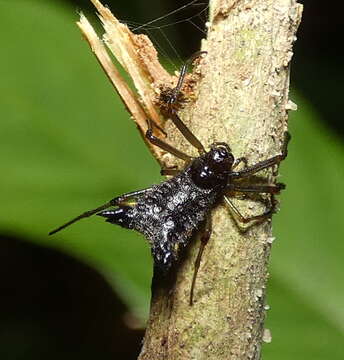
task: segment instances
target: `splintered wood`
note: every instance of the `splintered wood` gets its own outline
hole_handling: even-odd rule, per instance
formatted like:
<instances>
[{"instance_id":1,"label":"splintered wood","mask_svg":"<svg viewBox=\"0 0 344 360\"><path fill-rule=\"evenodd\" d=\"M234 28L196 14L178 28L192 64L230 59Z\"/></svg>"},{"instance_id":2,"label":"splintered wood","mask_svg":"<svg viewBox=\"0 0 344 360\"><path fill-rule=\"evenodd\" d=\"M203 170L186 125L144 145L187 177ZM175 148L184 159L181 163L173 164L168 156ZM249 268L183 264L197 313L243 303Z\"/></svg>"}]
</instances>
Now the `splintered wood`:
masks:
<instances>
[{"instance_id":1,"label":"splintered wood","mask_svg":"<svg viewBox=\"0 0 344 360\"><path fill-rule=\"evenodd\" d=\"M94 54L117 91L130 114L137 125L143 137L147 129L147 119L149 119L159 126L163 128L163 120L159 113L158 109L154 103L161 82L169 84L173 84L174 80L161 65L158 60L157 52L148 37L144 35L136 35L132 33L126 25L119 22L109 9L105 7L97 0L92 0L92 2L98 10L98 15L105 31L101 40L86 17L81 13L80 20L77 24L88 42ZM108 50L110 51L131 78L136 89L137 94L130 88L117 69L109 55ZM163 153L159 148L153 146L148 142L146 142L155 157L160 161Z\"/></svg>"}]
</instances>

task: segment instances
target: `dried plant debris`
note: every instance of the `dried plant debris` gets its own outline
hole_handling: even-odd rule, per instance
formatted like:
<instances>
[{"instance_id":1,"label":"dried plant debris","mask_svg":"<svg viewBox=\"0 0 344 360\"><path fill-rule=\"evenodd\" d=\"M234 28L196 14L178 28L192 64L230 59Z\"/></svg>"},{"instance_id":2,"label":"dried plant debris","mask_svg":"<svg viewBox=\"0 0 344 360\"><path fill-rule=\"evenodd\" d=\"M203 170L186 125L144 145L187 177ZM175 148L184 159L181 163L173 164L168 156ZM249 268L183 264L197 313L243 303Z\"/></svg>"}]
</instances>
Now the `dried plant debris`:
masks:
<instances>
[{"instance_id":1,"label":"dried plant debris","mask_svg":"<svg viewBox=\"0 0 344 360\"><path fill-rule=\"evenodd\" d=\"M98 16L105 31L101 38L97 34L87 18L82 13L77 24L109 79L116 89L132 118L136 123L147 145L158 161L162 163L162 158L165 152L149 143L144 136L148 128L147 120L149 119L153 124L154 131L159 135L166 135L163 130L167 115L166 102L168 94L175 87L178 80L177 76L171 76L161 65L158 59L158 54L149 38L145 35L132 33L126 24L121 23L111 12L108 8L104 6L97 0L91 0L98 12ZM197 75L186 75L182 87L178 93L178 98L176 104L178 110L194 97L193 92L197 79ZM136 93L131 90L112 61L108 51L114 56L133 81Z\"/></svg>"}]
</instances>

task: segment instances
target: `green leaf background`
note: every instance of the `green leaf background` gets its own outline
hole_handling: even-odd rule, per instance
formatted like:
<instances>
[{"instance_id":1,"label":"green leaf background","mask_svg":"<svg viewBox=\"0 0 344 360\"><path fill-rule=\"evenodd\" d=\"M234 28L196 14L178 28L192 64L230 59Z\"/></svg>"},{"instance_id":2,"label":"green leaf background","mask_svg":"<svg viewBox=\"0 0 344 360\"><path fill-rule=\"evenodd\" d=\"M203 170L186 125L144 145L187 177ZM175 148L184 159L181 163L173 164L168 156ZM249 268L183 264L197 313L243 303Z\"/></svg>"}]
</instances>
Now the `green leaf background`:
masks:
<instances>
[{"instance_id":1,"label":"green leaf background","mask_svg":"<svg viewBox=\"0 0 344 360\"><path fill-rule=\"evenodd\" d=\"M82 221L65 231L51 237L47 236L48 231L81 212L101 204L119 194L146 187L161 180L157 163L150 155L133 124L80 34L74 22L79 18L74 10L54 2L31 1L0 2L0 16L2 53L0 59L1 76L0 87L1 103L0 142L1 168L0 187L1 191L0 228L3 233L10 233L41 245L59 249L98 269L135 314L144 319L148 311L152 263L148 246L141 235L113 226L106 225L97 218ZM290 115L290 130L293 137L288 158L281 167L281 180L289 185L281 198L281 210L274 220L274 232L276 236L272 251L268 302L271 308L268 312L266 327L272 331L272 343L264 345L264 359L344 359L344 304L342 272L343 245L344 161L343 144L320 123L318 116L310 104L297 93L292 96L300 109Z\"/></svg>"}]
</instances>

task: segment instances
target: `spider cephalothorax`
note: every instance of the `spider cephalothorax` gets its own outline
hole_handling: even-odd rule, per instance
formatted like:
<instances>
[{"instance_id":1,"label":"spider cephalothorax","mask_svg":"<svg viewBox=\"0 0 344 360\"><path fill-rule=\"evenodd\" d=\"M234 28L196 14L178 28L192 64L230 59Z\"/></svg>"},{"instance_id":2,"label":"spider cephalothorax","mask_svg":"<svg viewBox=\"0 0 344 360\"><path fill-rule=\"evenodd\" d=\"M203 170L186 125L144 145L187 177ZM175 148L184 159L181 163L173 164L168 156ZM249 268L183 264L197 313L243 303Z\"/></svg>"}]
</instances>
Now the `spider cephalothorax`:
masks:
<instances>
[{"instance_id":1,"label":"spider cephalothorax","mask_svg":"<svg viewBox=\"0 0 344 360\"><path fill-rule=\"evenodd\" d=\"M213 144L210 151L193 160L191 167L192 170L191 177L195 184L199 187L205 189L216 188L221 189L225 189L228 182L232 166L234 162L234 158L228 146Z\"/></svg>"}]
</instances>

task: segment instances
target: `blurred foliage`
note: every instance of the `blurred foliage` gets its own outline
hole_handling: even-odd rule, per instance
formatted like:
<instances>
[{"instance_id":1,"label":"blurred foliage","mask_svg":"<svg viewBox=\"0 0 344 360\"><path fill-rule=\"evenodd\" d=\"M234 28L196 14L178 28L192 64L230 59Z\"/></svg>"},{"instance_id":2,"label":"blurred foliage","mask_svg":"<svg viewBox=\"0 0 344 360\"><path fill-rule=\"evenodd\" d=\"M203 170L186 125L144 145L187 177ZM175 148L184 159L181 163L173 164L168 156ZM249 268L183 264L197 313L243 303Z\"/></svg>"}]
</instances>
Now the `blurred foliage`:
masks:
<instances>
[{"instance_id":1,"label":"blurred foliage","mask_svg":"<svg viewBox=\"0 0 344 360\"><path fill-rule=\"evenodd\" d=\"M90 219L87 226L81 222L66 231L51 237L46 236L49 230L83 211L101 204L119 194L148 186L160 180L158 166L149 153L119 99L114 95L114 91L81 35L75 23L78 17L74 11L47 4L25 3L19 8L0 2L1 23L6 32L1 32L1 40L6 50L0 60L3 73L0 89L2 100L0 142L3 173L1 177L2 201L6 206L1 207L0 222L2 230L24 237L33 238L38 242L47 246L57 247L94 266L105 275L136 311L141 307L147 308L151 271L151 260L147 243L134 233L114 226L104 226L104 222L97 218ZM158 174L154 179L150 174Z\"/></svg>"},{"instance_id":2,"label":"blurred foliage","mask_svg":"<svg viewBox=\"0 0 344 360\"><path fill-rule=\"evenodd\" d=\"M2 233L10 233L23 238L32 239L45 246L58 248L93 266L107 279L136 314L144 317L148 310L152 262L149 249L142 236L115 226L106 225L96 217L82 222L52 237L47 236L48 231L81 212L101 204L119 194L146 187L160 181L158 166L149 153L130 119L75 25L78 16L72 9L53 3L37 1L17 1L15 6L9 2L0 2L0 35L3 51L0 61L2 76L0 84L1 103L0 146L2 175L0 179L2 206L0 212L0 225ZM290 125L293 138L290 147L290 155L281 168L281 180L289 185L282 197L282 211L275 217L274 230L277 239L273 247L271 262L271 279L268 292L269 311L266 326L272 330L273 342L264 347L264 358L269 359L306 359L343 359L344 302L342 284L343 227L341 223L344 194L344 153L342 144L321 125L309 104L299 96L294 95L300 110L291 114Z\"/></svg>"},{"instance_id":3,"label":"blurred foliage","mask_svg":"<svg viewBox=\"0 0 344 360\"><path fill-rule=\"evenodd\" d=\"M342 186L344 177L344 151L342 143L322 125L311 107L299 95L291 96L297 102L299 110L290 115L290 130L292 134L288 157L281 167L281 180L287 184L287 189L281 197L281 211L274 219L274 233L276 237L272 251L271 262L271 282L268 288L268 301L272 309L268 314L266 326L272 330L273 344L265 347L267 359L272 354L271 358L288 359L292 358L315 359L323 359L329 357L333 359L343 358L344 351L342 346L344 331L344 295L341 282L344 229L341 223L342 213L341 207L344 202L344 190Z\"/></svg>"}]
</instances>

